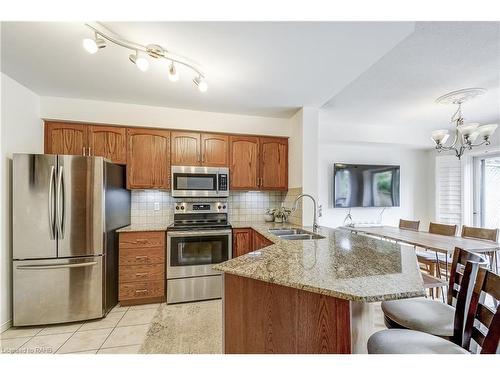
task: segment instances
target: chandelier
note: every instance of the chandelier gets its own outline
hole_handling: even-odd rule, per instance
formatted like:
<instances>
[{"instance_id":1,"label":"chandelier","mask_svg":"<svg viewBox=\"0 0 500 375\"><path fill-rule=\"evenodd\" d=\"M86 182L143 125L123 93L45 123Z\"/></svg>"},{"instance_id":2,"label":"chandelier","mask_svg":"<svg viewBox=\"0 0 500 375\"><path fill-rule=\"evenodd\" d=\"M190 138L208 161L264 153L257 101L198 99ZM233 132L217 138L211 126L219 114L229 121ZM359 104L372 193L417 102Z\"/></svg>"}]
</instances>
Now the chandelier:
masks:
<instances>
[{"instance_id":1,"label":"chandelier","mask_svg":"<svg viewBox=\"0 0 500 375\"><path fill-rule=\"evenodd\" d=\"M497 128L497 124L480 125L477 123L465 123L462 114L462 105L465 101L485 93L487 89L479 88L471 88L454 91L446 94L436 99L436 102L442 104L453 104L459 106L451 118L451 123L455 123L455 131L453 141L447 147L446 143L450 135L447 129L436 130L431 133L431 139L435 142L435 147L439 152L444 151L454 151L459 161L467 149L468 151L475 147L483 145L489 145L491 136ZM477 143L473 143L477 140Z\"/></svg>"},{"instance_id":2,"label":"chandelier","mask_svg":"<svg viewBox=\"0 0 500 375\"><path fill-rule=\"evenodd\" d=\"M203 71L197 63L183 56L178 55L157 44L142 45L125 39L97 22L84 24L94 32L94 38L85 38L82 43L85 50L91 54L93 54L106 47L107 41L124 48L128 49L132 52L129 56L129 60L141 71L147 71L149 67L149 62L148 57L158 60L166 60L169 64L166 70L169 80L175 83L179 78L179 74L175 65L183 65L192 71L194 76L192 80L195 86L202 92L206 92L208 88Z\"/></svg>"}]
</instances>

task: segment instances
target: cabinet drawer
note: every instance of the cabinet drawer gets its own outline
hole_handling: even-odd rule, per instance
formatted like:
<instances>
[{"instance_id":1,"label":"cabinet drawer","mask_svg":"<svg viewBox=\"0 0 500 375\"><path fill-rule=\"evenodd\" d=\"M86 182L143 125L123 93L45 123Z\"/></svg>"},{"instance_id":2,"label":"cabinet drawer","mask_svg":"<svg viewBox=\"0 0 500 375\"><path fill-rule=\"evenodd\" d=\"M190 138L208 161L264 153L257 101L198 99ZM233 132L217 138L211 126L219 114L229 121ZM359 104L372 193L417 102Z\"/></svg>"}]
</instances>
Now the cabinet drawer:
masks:
<instances>
[{"instance_id":1,"label":"cabinet drawer","mask_svg":"<svg viewBox=\"0 0 500 375\"><path fill-rule=\"evenodd\" d=\"M120 233L119 240L119 247L124 249L129 248L139 248L162 247L165 245L165 232L161 231L157 232L140 232Z\"/></svg>"},{"instance_id":2,"label":"cabinet drawer","mask_svg":"<svg viewBox=\"0 0 500 375\"><path fill-rule=\"evenodd\" d=\"M139 282L123 283L119 284L119 299L122 300L143 298L154 297L160 297L164 296L165 280L159 280L157 281Z\"/></svg>"},{"instance_id":3,"label":"cabinet drawer","mask_svg":"<svg viewBox=\"0 0 500 375\"><path fill-rule=\"evenodd\" d=\"M119 271L119 283L128 282L139 282L143 281L164 280L165 278L164 267L164 263L159 263L157 264L140 265L128 266L120 266Z\"/></svg>"},{"instance_id":4,"label":"cabinet drawer","mask_svg":"<svg viewBox=\"0 0 500 375\"><path fill-rule=\"evenodd\" d=\"M138 248L124 249L120 248L119 253L119 265L122 266L147 265L150 264L164 264L165 260L165 250L162 246L161 248Z\"/></svg>"}]
</instances>

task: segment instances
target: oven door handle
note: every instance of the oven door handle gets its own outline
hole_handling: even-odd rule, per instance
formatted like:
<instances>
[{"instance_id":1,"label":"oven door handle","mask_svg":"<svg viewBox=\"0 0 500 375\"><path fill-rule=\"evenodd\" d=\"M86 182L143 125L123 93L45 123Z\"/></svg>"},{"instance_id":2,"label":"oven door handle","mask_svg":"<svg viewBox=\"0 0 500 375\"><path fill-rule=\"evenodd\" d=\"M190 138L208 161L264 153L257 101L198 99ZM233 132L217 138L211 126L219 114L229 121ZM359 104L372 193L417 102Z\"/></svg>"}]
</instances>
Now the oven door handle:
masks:
<instances>
[{"instance_id":1,"label":"oven door handle","mask_svg":"<svg viewBox=\"0 0 500 375\"><path fill-rule=\"evenodd\" d=\"M208 236L225 235L229 235L233 234L231 229L226 229L228 230L222 230L200 231L167 231L167 237L187 237Z\"/></svg>"}]
</instances>

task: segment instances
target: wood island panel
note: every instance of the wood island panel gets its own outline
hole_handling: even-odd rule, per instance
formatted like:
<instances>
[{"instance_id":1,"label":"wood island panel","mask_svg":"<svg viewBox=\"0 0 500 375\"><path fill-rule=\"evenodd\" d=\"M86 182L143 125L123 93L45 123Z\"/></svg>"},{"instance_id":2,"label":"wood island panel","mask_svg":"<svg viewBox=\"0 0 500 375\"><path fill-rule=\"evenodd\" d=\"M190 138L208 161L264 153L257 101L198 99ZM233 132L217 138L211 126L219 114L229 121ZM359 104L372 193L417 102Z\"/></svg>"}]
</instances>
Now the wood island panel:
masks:
<instances>
[{"instance_id":1,"label":"wood island panel","mask_svg":"<svg viewBox=\"0 0 500 375\"><path fill-rule=\"evenodd\" d=\"M261 353L279 353L283 354L296 353L310 354L315 353L331 353L346 354L351 352L350 313L350 306L349 301L332 297L225 273L224 278L224 349L226 354Z\"/></svg>"}]
</instances>

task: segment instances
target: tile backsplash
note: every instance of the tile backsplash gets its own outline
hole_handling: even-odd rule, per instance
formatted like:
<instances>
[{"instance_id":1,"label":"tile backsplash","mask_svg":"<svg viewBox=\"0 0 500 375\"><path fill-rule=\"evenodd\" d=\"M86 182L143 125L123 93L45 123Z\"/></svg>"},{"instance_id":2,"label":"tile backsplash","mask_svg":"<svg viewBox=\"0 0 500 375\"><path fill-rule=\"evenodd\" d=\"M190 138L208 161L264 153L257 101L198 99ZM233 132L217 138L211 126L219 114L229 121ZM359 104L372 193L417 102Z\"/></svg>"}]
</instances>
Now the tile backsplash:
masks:
<instances>
[{"instance_id":1,"label":"tile backsplash","mask_svg":"<svg viewBox=\"0 0 500 375\"><path fill-rule=\"evenodd\" d=\"M278 208L283 204L287 207L291 207L296 196L301 193L302 188L295 188L285 192L231 192L228 198L229 214L230 221L264 221L263 216L267 208ZM180 199L172 198L170 191L154 190L132 190L131 197L131 224L158 224L167 225L173 222L173 204ZM301 224L302 218L301 210L297 210L289 219L290 223ZM194 201L199 199L188 199Z\"/></svg>"}]
</instances>

